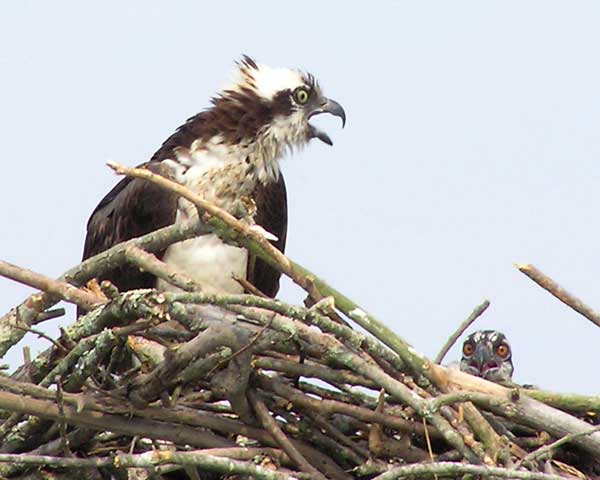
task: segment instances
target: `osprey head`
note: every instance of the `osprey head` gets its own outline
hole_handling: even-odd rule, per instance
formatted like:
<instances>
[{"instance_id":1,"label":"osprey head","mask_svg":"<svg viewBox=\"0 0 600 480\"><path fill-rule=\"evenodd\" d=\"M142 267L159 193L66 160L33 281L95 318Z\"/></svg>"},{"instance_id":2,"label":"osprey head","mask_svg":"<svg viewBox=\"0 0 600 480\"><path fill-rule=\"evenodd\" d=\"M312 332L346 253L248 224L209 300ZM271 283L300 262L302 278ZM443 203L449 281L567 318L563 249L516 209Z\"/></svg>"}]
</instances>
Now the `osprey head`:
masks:
<instances>
[{"instance_id":1,"label":"osprey head","mask_svg":"<svg viewBox=\"0 0 600 480\"><path fill-rule=\"evenodd\" d=\"M297 70L284 68L273 68L257 63L247 55L237 63L237 77L235 83L221 94L221 98L230 98L247 106L256 113L248 118L241 118L242 123L248 120L256 121L256 134L271 136L272 140L294 147L302 146L314 137L332 146L331 137L308 122L313 116L323 113L328 113L340 117L344 127L346 119L344 110L340 104L324 96L314 76ZM249 105L254 104L254 109Z\"/></svg>"},{"instance_id":2,"label":"osprey head","mask_svg":"<svg viewBox=\"0 0 600 480\"><path fill-rule=\"evenodd\" d=\"M475 331L468 336L463 344L463 353L460 365L461 371L498 383L506 383L511 381L514 368L512 361L512 352L508 341L506 337L503 333L492 330Z\"/></svg>"},{"instance_id":3,"label":"osprey head","mask_svg":"<svg viewBox=\"0 0 600 480\"><path fill-rule=\"evenodd\" d=\"M204 141L211 141L235 149L241 149L257 167L258 174L262 181L277 178L279 174L278 161L288 149L300 148L314 137L332 146L332 142L327 134L308 122L313 116L323 113L329 113L341 118L345 125L345 112L339 103L325 97L314 77L297 70L281 68L273 68L257 63L245 55L242 60L238 62L235 81L212 99L213 106L206 113L205 129L202 134Z\"/></svg>"}]
</instances>

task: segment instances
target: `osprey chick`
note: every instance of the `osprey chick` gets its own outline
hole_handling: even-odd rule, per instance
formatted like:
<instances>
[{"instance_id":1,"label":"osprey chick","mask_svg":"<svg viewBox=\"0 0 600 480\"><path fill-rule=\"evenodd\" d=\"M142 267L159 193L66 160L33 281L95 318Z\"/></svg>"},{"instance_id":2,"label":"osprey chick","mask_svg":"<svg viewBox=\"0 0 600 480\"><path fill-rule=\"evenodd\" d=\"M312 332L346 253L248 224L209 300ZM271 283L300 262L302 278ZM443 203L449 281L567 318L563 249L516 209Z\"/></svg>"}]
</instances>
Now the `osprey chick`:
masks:
<instances>
[{"instance_id":1,"label":"osprey chick","mask_svg":"<svg viewBox=\"0 0 600 480\"><path fill-rule=\"evenodd\" d=\"M511 382L514 369L512 361L512 353L510 345L507 338L503 333L492 330L480 330L474 332L467 337L463 344L463 353L460 364L460 370L469 374L480 377L493 382L506 384Z\"/></svg>"},{"instance_id":2,"label":"osprey chick","mask_svg":"<svg viewBox=\"0 0 600 480\"><path fill-rule=\"evenodd\" d=\"M234 83L212 98L211 107L191 118L166 140L150 161L140 166L183 184L206 199L235 215L240 204L252 204L250 218L243 219L262 228L278 249L284 252L287 230L287 201L284 181L279 169L279 162L287 149L300 148L314 138L332 145L328 135L308 122L315 114L328 113L339 116L345 124L345 112L338 103L325 97L314 77L297 70L269 68L245 56L237 65L237 77ZM93 256L120 242L148 233L159 228L197 216L196 210L190 202L143 180L124 178L101 200L88 221L83 259ZM199 283L230 293L242 293L242 288L233 278L233 274L245 278L272 298L278 291L280 274L259 259L249 263L247 250L224 244L214 233L170 245L161 255L164 261L187 273ZM122 291L141 288L173 289L171 285L133 267L125 266L105 276Z\"/></svg>"}]
</instances>

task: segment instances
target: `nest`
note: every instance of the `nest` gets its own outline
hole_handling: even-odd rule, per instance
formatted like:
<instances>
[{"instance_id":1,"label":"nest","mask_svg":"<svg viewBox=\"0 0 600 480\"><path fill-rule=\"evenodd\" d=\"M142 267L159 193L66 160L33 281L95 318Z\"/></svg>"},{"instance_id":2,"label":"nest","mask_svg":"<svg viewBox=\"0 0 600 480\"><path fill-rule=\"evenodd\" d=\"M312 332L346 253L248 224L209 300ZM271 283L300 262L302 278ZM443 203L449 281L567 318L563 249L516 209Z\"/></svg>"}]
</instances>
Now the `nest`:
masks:
<instances>
[{"instance_id":1,"label":"nest","mask_svg":"<svg viewBox=\"0 0 600 480\"><path fill-rule=\"evenodd\" d=\"M80 264L56 280L0 262L0 274L42 289L0 319L0 355L20 342L26 332L38 333L50 342L50 347L35 358L28 358L13 374L1 376L0 475L11 478L160 479L237 478L282 479L317 479L472 478L485 477L534 479L595 478L600 471L600 431L594 424L600 407L599 398L548 392L511 385L497 385L430 361L361 307L277 251L256 232L188 192L179 192L198 206L205 227L269 262L306 291L305 305L291 305L255 294L231 295L207 292L150 254L198 233L199 225L175 225L119 245ZM145 290L119 292L108 282L93 281L124 262L133 262L181 288L180 293ZM77 304L85 313L53 339L38 331L36 325L58 316L51 308L61 299ZM594 322L594 313L532 267L524 265L522 271ZM148 173L118 167L119 172L166 183ZM467 320L472 321L487 307L482 304ZM457 339L467 322L451 337L450 344Z\"/></svg>"}]
</instances>

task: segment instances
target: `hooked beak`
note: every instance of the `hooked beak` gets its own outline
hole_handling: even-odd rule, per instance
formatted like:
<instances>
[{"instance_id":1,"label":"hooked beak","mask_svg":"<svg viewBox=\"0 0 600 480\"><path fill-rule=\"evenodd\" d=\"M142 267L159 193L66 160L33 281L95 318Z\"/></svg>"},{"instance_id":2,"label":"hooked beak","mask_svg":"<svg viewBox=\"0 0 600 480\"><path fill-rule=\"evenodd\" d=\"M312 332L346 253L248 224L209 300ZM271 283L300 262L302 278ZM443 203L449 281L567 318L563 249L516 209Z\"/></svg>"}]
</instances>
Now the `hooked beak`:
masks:
<instances>
[{"instance_id":1,"label":"hooked beak","mask_svg":"<svg viewBox=\"0 0 600 480\"><path fill-rule=\"evenodd\" d=\"M309 119L316 115L324 113L329 113L342 119L342 128L345 126L346 120L345 112L342 106L337 102L331 99L325 99L313 110L312 110L308 116ZM316 138L331 146L333 145L331 138L324 132L313 125L309 124L309 132L310 138Z\"/></svg>"},{"instance_id":2,"label":"hooked beak","mask_svg":"<svg viewBox=\"0 0 600 480\"><path fill-rule=\"evenodd\" d=\"M478 372L480 377L485 378L488 373L492 370L499 368L499 365L493 359L492 353L490 349L485 346L481 346L475 353L471 359L471 364Z\"/></svg>"}]
</instances>

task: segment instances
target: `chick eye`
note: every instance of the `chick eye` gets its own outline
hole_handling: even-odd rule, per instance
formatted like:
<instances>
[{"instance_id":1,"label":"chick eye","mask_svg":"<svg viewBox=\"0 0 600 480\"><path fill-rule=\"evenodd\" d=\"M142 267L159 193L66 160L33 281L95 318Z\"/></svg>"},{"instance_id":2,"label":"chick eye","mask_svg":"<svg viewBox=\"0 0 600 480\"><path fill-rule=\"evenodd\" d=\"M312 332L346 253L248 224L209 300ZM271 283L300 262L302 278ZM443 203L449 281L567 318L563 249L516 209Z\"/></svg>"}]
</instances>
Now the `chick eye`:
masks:
<instances>
[{"instance_id":1,"label":"chick eye","mask_svg":"<svg viewBox=\"0 0 600 480\"><path fill-rule=\"evenodd\" d=\"M497 355L503 358L504 358L508 355L509 351L508 346L504 344L498 346L496 351Z\"/></svg>"},{"instance_id":2,"label":"chick eye","mask_svg":"<svg viewBox=\"0 0 600 480\"><path fill-rule=\"evenodd\" d=\"M307 103L309 99L310 95L309 91L304 87L297 87L293 93L294 99L298 104L303 105Z\"/></svg>"},{"instance_id":3,"label":"chick eye","mask_svg":"<svg viewBox=\"0 0 600 480\"><path fill-rule=\"evenodd\" d=\"M474 349L473 345L469 343L465 343L463 346L463 354L467 356L473 355Z\"/></svg>"}]
</instances>

